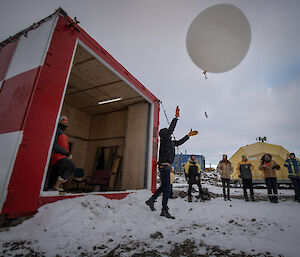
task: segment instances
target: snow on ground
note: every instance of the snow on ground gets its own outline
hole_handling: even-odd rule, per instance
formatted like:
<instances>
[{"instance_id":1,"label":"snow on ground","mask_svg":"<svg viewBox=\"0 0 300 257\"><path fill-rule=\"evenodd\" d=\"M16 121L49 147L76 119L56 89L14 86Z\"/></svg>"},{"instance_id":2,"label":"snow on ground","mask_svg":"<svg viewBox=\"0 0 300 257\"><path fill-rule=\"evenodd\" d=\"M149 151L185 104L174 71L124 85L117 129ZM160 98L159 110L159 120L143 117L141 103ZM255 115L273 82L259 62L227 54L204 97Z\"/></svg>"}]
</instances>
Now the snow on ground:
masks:
<instances>
[{"instance_id":1,"label":"snow on ground","mask_svg":"<svg viewBox=\"0 0 300 257\"><path fill-rule=\"evenodd\" d=\"M196 202L194 197L192 203L188 203L186 198L170 199L169 203L170 211L177 219L170 220L160 216L161 198L156 203L156 211L152 212L144 203L151 195L150 190L140 190L129 195L124 200L110 200L104 197L91 195L60 201L43 206L33 217L16 226L0 232L0 256L22 256L21 254L29 256L279 256L298 257L300 250L299 238L300 224L300 204L290 200L284 201L274 204L267 201L249 202L239 199L234 199L230 202L223 200L221 196L205 202ZM221 188L209 185L209 189L221 194ZM242 193L241 189L232 189L237 195ZM292 196L294 190L286 190ZM260 190L261 194L266 194L266 190ZM177 184L173 190L178 192ZM179 188L183 187L183 183Z\"/></svg>"}]
</instances>

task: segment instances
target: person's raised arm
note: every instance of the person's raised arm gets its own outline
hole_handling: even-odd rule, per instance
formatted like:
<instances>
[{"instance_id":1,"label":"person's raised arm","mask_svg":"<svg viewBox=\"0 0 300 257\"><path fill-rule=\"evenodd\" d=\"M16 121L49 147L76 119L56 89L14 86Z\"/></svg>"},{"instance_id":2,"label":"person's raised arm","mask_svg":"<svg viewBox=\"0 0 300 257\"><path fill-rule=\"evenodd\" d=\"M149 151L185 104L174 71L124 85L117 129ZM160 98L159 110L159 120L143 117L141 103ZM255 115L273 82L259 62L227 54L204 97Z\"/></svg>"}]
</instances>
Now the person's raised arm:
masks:
<instances>
[{"instance_id":1,"label":"person's raised arm","mask_svg":"<svg viewBox=\"0 0 300 257\"><path fill-rule=\"evenodd\" d=\"M167 135L165 136L171 137L172 134L176 126L178 119L176 116L175 118L172 119L174 120L172 120L170 125L168 129L167 130Z\"/></svg>"},{"instance_id":2,"label":"person's raised arm","mask_svg":"<svg viewBox=\"0 0 300 257\"><path fill-rule=\"evenodd\" d=\"M176 145L176 147L181 145L186 142L189 138L189 136L187 135L185 136L179 140L175 140L173 141L174 145L175 147Z\"/></svg>"},{"instance_id":3,"label":"person's raised arm","mask_svg":"<svg viewBox=\"0 0 300 257\"><path fill-rule=\"evenodd\" d=\"M198 131L194 130L193 132L192 128L189 133L185 136L179 140L174 140L173 142L175 146L177 146L181 145L187 141L191 136L194 136L198 134Z\"/></svg>"},{"instance_id":4,"label":"person's raised arm","mask_svg":"<svg viewBox=\"0 0 300 257\"><path fill-rule=\"evenodd\" d=\"M172 134L176 126L178 119L180 115L180 110L178 106L176 108L175 117L171 122L167 131L167 136L169 136L169 138Z\"/></svg>"}]
</instances>

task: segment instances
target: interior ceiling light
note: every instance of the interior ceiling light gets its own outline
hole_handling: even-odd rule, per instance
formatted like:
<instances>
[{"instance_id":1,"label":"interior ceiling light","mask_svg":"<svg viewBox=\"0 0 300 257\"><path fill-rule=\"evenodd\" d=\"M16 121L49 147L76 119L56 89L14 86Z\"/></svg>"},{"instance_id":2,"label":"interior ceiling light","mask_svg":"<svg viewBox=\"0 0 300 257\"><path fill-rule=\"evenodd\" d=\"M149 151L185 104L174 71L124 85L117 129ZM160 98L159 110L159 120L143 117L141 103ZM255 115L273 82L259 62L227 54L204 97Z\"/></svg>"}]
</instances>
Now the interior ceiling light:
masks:
<instances>
[{"instance_id":1,"label":"interior ceiling light","mask_svg":"<svg viewBox=\"0 0 300 257\"><path fill-rule=\"evenodd\" d=\"M98 104L105 104L114 102L122 100L122 98L120 97L116 98L110 99L109 100L99 101Z\"/></svg>"}]
</instances>

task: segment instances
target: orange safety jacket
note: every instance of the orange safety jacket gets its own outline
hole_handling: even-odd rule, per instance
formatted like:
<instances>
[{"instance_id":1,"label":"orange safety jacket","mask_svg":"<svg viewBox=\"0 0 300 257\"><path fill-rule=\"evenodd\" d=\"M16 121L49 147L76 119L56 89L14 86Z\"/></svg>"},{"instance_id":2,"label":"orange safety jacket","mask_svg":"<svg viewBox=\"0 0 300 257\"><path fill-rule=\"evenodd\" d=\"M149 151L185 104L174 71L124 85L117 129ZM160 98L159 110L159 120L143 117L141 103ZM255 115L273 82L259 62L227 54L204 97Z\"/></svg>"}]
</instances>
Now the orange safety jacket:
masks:
<instances>
[{"instance_id":1,"label":"orange safety jacket","mask_svg":"<svg viewBox=\"0 0 300 257\"><path fill-rule=\"evenodd\" d=\"M56 136L56 140L55 140L52 152L51 160L50 164L53 165L60 160L68 157L69 155L69 150L68 137L62 130L58 128Z\"/></svg>"}]
</instances>

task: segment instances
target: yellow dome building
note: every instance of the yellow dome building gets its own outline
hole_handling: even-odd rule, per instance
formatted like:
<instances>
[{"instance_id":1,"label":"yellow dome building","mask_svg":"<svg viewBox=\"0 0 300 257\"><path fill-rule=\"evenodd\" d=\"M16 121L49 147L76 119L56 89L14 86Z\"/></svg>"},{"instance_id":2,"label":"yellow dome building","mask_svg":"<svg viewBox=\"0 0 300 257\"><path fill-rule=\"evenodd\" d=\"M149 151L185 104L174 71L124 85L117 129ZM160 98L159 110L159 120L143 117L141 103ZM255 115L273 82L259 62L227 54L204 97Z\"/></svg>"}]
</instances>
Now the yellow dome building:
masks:
<instances>
[{"instance_id":1,"label":"yellow dome building","mask_svg":"<svg viewBox=\"0 0 300 257\"><path fill-rule=\"evenodd\" d=\"M266 153L271 154L274 160L280 165L281 169L276 171L278 183L290 183L288 176L288 168L284 167L284 163L286 159L287 154L290 154L286 149L281 146L267 143L259 142L242 147L229 159L233 166L234 170L233 174L232 174L230 179L235 180L239 179L237 172L237 168L238 162L242 161L242 155L246 155L248 159L254 167L252 171L253 183L259 183L264 182L263 178L262 173L259 169L259 165L261 157Z\"/></svg>"}]
</instances>

